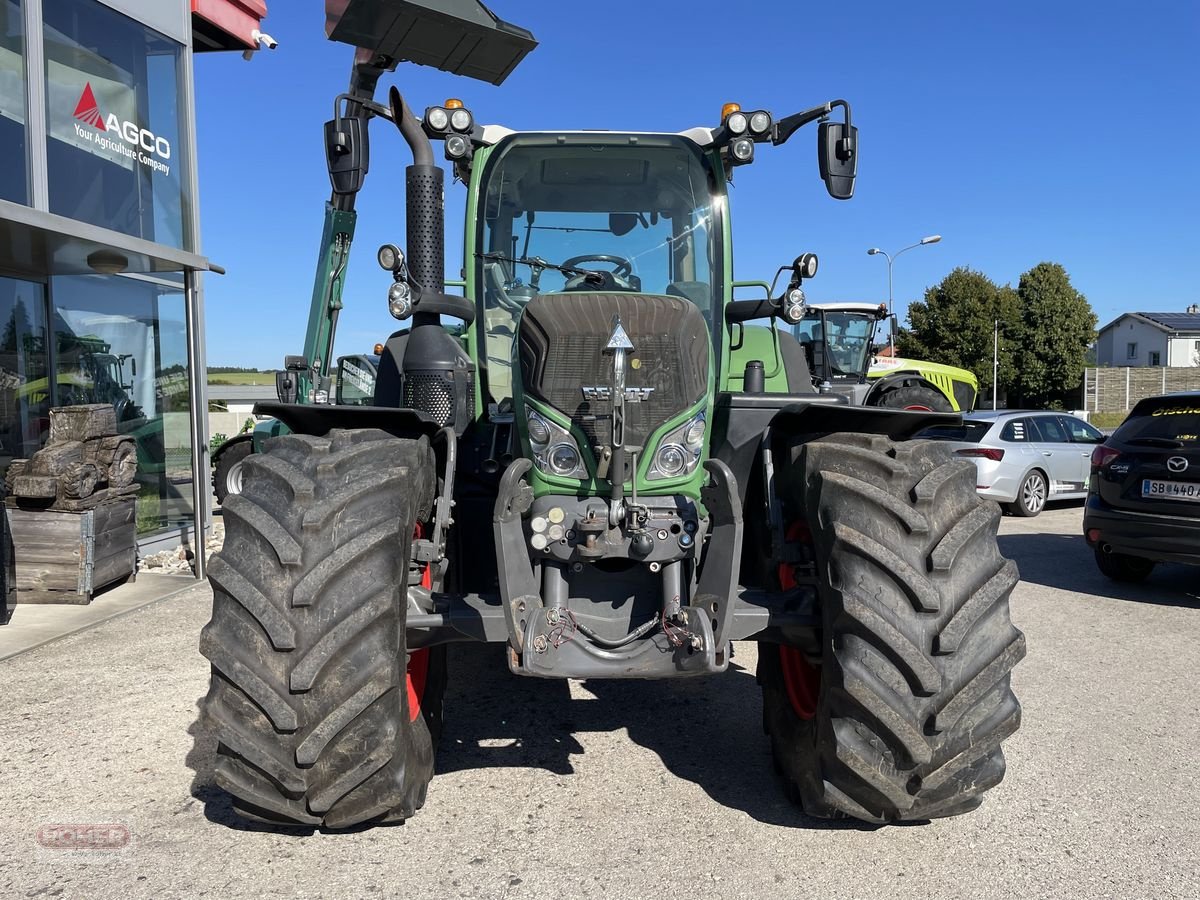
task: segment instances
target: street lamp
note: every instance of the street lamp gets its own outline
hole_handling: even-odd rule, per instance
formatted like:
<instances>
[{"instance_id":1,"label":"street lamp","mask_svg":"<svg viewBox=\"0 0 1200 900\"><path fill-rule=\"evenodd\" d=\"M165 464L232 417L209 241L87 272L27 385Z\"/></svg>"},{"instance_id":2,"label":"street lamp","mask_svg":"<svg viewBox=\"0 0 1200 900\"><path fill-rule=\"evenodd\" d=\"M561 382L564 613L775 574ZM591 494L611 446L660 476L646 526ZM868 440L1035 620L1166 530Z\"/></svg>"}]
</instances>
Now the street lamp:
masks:
<instances>
[{"instance_id":1,"label":"street lamp","mask_svg":"<svg viewBox=\"0 0 1200 900\"><path fill-rule=\"evenodd\" d=\"M893 274L892 270L894 259L906 251L925 245L938 243L941 239L941 235L931 235L923 238L918 242L903 248L890 254L879 248L871 248L867 250L868 255L882 255L888 260L888 278L889 282L888 297L888 310L891 323L890 351L893 358L895 357L895 323L893 307Z\"/></svg>"}]
</instances>

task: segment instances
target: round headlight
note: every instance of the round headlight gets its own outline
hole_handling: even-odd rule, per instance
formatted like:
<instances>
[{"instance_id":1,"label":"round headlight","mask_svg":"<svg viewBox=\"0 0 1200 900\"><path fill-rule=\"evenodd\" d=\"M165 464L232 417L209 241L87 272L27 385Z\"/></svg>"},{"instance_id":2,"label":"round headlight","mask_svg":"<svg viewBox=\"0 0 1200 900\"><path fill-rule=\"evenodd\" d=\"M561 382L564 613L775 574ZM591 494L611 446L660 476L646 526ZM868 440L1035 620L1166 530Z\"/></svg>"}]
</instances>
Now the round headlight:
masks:
<instances>
[{"instance_id":1,"label":"round headlight","mask_svg":"<svg viewBox=\"0 0 1200 900\"><path fill-rule=\"evenodd\" d=\"M411 315L413 308L411 290L405 282L396 282L391 285L388 292L388 306L390 314L398 320L404 320Z\"/></svg>"},{"instance_id":2,"label":"round headlight","mask_svg":"<svg viewBox=\"0 0 1200 900\"><path fill-rule=\"evenodd\" d=\"M548 423L540 416L535 413L531 413L528 418L528 432L531 443L544 446L550 439L551 432Z\"/></svg>"},{"instance_id":3,"label":"round headlight","mask_svg":"<svg viewBox=\"0 0 1200 900\"><path fill-rule=\"evenodd\" d=\"M690 446L702 446L705 430L705 418L701 415L692 420L684 434L684 443Z\"/></svg>"},{"instance_id":4,"label":"round headlight","mask_svg":"<svg viewBox=\"0 0 1200 900\"><path fill-rule=\"evenodd\" d=\"M468 140L460 134L451 134L446 137L445 142L445 149L448 156L453 159L459 159L466 155L469 148Z\"/></svg>"},{"instance_id":5,"label":"round headlight","mask_svg":"<svg viewBox=\"0 0 1200 900\"><path fill-rule=\"evenodd\" d=\"M568 475L575 471L579 463L579 456L577 450L568 443L560 443L551 448L548 457L549 467L558 475Z\"/></svg>"},{"instance_id":6,"label":"round headlight","mask_svg":"<svg viewBox=\"0 0 1200 900\"><path fill-rule=\"evenodd\" d=\"M470 131L472 124L472 116L465 108L457 108L450 115L450 124L455 131L465 132Z\"/></svg>"},{"instance_id":7,"label":"round headlight","mask_svg":"<svg viewBox=\"0 0 1200 900\"><path fill-rule=\"evenodd\" d=\"M679 475L684 471L687 460L687 454L683 447L675 444L669 444L662 447L658 452L656 458L656 464L661 473L669 477Z\"/></svg>"},{"instance_id":8,"label":"round headlight","mask_svg":"<svg viewBox=\"0 0 1200 900\"><path fill-rule=\"evenodd\" d=\"M747 162L753 157L754 149L753 142L749 139L744 138L734 141L730 146L730 150L733 157L740 162Z\"/></svg>"},{"instance_id":9,"label":"round headlight","mask_svg":"<svg viewBox=\"0 0 1200 900\"><path fill-rule=\"evenodd\" d=\"M747 130L748 124L748 120L745 114L740 112L733 112L726 120L726 126L732 134L742 134Z\"/></svg>"},{"instance_id":10,"label":"round headlight","mask_svg":"<svg viewBox=\"0 0 1200 900\"><path fill-rule=\"evenodd\" d=\"M766 111L759 111L752 114L749 119L749 126L752 133L760 135L765 134L771 125L771 117Z\"/></svg>"},{"instance_id":11,"label":"round headlight","mask_svg":"<svg viewBox=\"0 0 1200 900\"><path fill-rule=\"evenodd\" d=\"M783 317L786 322L793 325L798 324L804 317L806 310L806 299L802 289L794 288L788 291L784 301Z\"/></svg>"},{"instance_id":12,"label":"round headlight","mask_svg":"<svg viewBox=\"0 0 1200 900\"><path fill-rule=\"evenodd\" d=\"M436 131L442 131L446 129L449 123L450 119L449 115L445 109L440 107L431 107L426 112L426 121L430 128Z\"/></svg>"},{"instance_id":13,"label":"round headlight","mask_svg":"<svg viewBox=\"0 0 1200 900\"><path fill-rule=\"evenodd\" d=\"M381 267L388 271L395 271L403 263L403 255L399 248L391 244L384 244L379 249L377 253L377 259Z\"/></svg>"}]
</instances>

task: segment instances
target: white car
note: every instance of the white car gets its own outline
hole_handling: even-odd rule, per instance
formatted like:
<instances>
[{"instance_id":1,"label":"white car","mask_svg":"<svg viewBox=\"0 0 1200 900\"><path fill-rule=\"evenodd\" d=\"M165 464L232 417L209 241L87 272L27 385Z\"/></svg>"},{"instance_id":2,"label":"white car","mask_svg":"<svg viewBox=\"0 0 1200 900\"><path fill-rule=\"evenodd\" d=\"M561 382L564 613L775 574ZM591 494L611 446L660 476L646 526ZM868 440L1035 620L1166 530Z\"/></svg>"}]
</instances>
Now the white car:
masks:
<instances>
[{"instance_id":1,"label":"white car","mask_svg":"<svg viewBox=\"0 0 1200 900\"><path fill-rule=\"evenodd\" d=\"M972 459L978 468L977 490L980 495L1003 504L1016 516L1037 516L1049 500L1086 498L1092 450L1106 439L1103 433L1076 416L1050 411L1003 411L973 412L964 417L962 425L931 427L918 434L921 439L943 441L958 455Z\"/></svg>"}]
</instances>

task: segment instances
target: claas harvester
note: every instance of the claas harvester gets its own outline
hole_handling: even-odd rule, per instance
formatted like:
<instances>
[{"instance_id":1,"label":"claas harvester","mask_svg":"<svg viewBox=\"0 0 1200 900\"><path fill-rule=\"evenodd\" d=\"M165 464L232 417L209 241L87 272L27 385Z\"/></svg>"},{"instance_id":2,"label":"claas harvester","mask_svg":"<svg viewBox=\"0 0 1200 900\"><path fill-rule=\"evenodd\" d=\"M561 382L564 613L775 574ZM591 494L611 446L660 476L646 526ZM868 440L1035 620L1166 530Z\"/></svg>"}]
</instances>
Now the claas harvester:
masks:
<instances>
[{"instance_id":1,"label":"claas harvester","mask_svg":"<svg viewBox=\"0 0 1200 900\"><path fill-rule=\"evenodd\" d=\"M735 282L727 183L762 154L815 124L820 175L834 200L852 197L859 139L844 99L781 117L728 104L715 124L666 133L530 131L480 124L462 101L412 108L395 87L376 101L378 80L404 60L499 84L536 44L530 33L499 19L475 0L330 0L329 36L357 48L350 86L324 130L331 187L305 353L279 373L281 402L259 405L275 434L244 461L242 492L225 501L226 547L210 563L214 611L200 642L213 670L202 716L218 742L215 780L246 819L333 829L405 820L424 804L442 725L448 643L495 642L515 675L559 679L693 678L702 692L729 667L735 641L756 641L764 725L785 790L810 815L889 823L971 811L1005 773L1001 743L1020 723L1009 673L1026 650L1008 609L1018 570L997 549L998 506L976 496L974 465L912 435L955 415L855 406L842 394L818 391L803 349L789 331L807 312L802 283L816 275L817 256L804 252L780 268L774 284ZM332 343L354 226L354 202L368 170L368 123L391 121L406 146L405 245L379 248L388 311L401 325L381 351L370 405L330 404ZM466 188L462 293L447 293L444 252L444 168L434 160L433 142Z\"/></svg>"}]
</instances>

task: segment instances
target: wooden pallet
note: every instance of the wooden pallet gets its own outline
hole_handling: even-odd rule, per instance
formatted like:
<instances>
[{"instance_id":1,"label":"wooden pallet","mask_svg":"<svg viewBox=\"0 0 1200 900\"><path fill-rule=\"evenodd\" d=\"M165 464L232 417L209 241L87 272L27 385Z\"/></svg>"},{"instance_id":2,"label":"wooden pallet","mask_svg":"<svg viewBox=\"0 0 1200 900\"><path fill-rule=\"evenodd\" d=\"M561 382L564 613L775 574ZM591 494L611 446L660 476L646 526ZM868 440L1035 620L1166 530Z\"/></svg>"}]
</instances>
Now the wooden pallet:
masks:
<instances>
[{"instance_id":1,"label":"wooden pallet","mask_svg":"<svg viewBox=\"0 0 1200 900\"><path fill-rule=\"evenodd\" d=\"M136 575L137 551L135 499L128 499L80 512L6 508L15 572L16 599L18 603L89 604L97 592L113 583L133 579Z\"/></svg>"}]
</instances>

